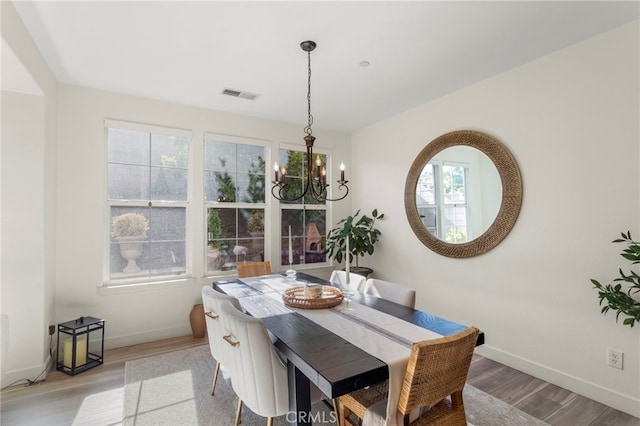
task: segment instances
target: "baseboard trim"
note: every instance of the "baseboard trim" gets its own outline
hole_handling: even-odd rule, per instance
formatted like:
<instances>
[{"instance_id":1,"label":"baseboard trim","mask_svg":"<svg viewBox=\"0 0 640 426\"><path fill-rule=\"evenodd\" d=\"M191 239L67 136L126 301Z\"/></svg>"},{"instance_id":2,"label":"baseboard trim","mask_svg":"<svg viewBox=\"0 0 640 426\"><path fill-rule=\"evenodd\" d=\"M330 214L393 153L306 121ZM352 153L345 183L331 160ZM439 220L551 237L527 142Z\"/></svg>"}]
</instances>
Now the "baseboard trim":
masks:
<instances>
[{"instance_id":1,"label":"baseboard trim","mask_svg":"<svg viewBox=\"0 0 640 426\"><path fill-rule=\"evenodd\" d=\"M640 400L582 379L520 357L485 344L476 348L476 352L480 355L513 368L586 397L594 400L631 415L640 418Z\"/></svg>"},{"instance_id":2,"label":"baseboard trim","mask_svg":"<svg viewBox=\"0 0 640 426\"><path fill-rule=\"evenodd\" d=\"M180 325L175 327L153 330L141 333L131 334L105 338L105 349L110 349L128 346L176 337L191 335L191 328L187 325Z\"/></svg>"},{"instance_id":3,"label":"baseboard trim","mask_svg":"<svg viewBox=\"0 0 640 426\"><path fill-rule=\"evenodd\" d=\"M3 388L17 381L25 380L29 380L33 381L37 379L42 380L46 379L49 372L54 369L52 356L49 354L42 364L18 370L4 372L0 381L1 385Z\"/></svg>"}]
</instances>

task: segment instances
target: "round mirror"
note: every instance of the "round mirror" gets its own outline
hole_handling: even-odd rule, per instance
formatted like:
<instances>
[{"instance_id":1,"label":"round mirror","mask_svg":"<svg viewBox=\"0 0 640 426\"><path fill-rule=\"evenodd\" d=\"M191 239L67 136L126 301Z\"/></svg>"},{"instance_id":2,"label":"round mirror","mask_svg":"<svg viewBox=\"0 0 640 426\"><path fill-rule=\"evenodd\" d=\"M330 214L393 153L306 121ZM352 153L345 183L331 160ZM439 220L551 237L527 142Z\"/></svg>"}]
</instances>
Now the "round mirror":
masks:
<instances>
[{"instance_id":1,"label":"round mirror","mask_svg":"<svg viewBox=\"0 0 640 426\"><path fill-rule=\"evenodd\" d=\"M411 227L420 241L432 250L448 257L461 258L474 256L487 252L505 238L514 225L520 210L522 198L522 186L520 173L514 158L501 142L481 132L465 130L447 133L435 139L422 150L412 164L405 185L405 210Z\"/></svg>"}]
</instances>

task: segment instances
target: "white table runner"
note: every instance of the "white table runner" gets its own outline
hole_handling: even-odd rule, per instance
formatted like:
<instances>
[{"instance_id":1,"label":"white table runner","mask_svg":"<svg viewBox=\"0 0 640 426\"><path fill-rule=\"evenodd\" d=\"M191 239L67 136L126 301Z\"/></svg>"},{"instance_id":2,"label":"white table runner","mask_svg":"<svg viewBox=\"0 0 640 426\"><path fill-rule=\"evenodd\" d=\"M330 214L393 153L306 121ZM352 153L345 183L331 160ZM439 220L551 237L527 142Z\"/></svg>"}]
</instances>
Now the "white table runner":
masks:
<instances>
[{"instance_id":1,"label":"white table runner","mask_svg":"<svg viewBox=\"0 0 640 426\"><path fill-rule=\"evenodd\" d=\"M403 380L411 350L412 343L442 337L441 335L403 320L352 301L348 304L350 309L345 309L346 302L331 309L306 309L288 308L313 321L386 363L389 368L389 395L386 411L386 418L382 424L391 426L397 424L397 406L402 387ZM276 291L265 294L282 303L282 292L292 286L285 278L271 277L259 278L265 284Z\"/></svg>"}]
</instances>

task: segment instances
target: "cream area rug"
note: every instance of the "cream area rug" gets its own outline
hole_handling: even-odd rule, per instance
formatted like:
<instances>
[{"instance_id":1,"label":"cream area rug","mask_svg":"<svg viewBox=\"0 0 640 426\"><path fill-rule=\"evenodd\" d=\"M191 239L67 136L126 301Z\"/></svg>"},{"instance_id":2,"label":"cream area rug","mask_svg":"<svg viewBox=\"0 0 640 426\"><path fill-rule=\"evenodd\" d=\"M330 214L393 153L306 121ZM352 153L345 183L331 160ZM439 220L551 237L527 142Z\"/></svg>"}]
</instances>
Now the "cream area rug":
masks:
<instances>
[{"instance_id":1,"label":"cream area rug","mask_svg":"<svg viewBox=\"0 0 640 426\"><path fill-rule=\"evenodd\" d=\"M127 362L125 367L124 416L123 425L128 426L161 425L214 425L224 426L233 425L238 400L232 389L229 379L219 375L215 396L210 395L215 362L207 345ZM545 425L547 424L467 384L464 391L465 408L469 425L478 426L493 426ZM314 407L313 415L314 425L335 425L335 415L326 403L317 403ZM256 415L243 405L241 425L266 425L266 419ZM282 416L274 419L274 425L286 425L286 417Z\"/></svg>"}]
</instances>

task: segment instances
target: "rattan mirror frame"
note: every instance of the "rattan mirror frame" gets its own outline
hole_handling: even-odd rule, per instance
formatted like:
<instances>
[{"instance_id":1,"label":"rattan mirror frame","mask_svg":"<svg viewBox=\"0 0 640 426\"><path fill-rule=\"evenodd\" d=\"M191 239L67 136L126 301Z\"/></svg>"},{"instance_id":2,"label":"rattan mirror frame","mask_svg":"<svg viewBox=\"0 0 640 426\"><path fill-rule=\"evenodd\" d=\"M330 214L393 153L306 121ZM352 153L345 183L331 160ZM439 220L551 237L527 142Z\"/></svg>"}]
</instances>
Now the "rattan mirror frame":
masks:
<instances>
[{"instance_id":1,"label":"rattan mirror frame","mask_svg":"<svg viewBox=\"0 0 640 426\"><path fill-rule=\"evenodd\" d=\"M506 147L498 140L482 132L470 130L458 130L441 135L429 143L418 155L410 167L405 184L404 199L407 218L413 231L421 242L431 250L445 256L455 258L465 258L480 255L492 249L500 243L512 229L518 217L522 202L522 181L520 171L514 157ZM502 199L500 208L496 217L488 229L478 237L471 241L458 244L448 243L439 239L429 232L422 222L418 212L416 201L416 187L422 170L433 157L442 150L455 146L467 146L478 149L490 158L498 170L502 186Z\"/></svg>"}]
</instances>

